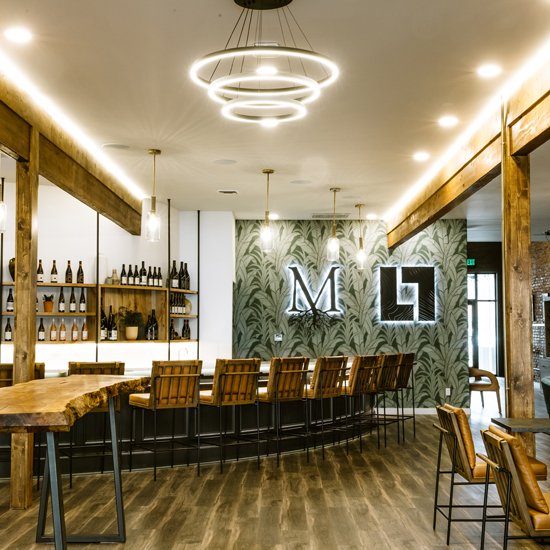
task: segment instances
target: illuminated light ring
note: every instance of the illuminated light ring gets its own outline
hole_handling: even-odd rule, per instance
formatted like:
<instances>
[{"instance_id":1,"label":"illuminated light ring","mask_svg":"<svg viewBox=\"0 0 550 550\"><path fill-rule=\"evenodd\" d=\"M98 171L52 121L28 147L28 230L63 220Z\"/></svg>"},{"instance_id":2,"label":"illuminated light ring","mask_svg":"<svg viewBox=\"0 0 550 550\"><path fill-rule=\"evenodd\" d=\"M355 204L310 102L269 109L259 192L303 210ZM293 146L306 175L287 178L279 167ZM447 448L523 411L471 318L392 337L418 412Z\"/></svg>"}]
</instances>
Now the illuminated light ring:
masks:
<instances>
[{"instance_id":1,"label":"illuminated light ring","mask_svg":"<svg viewBox=\"0 0 550 550\"><path fill-rule=\"evenodd\" d=\"M256 73L243 73L230 75L222 77L212 82L209 87L209 96L216 101L223 104L232 99L221 97L221 94L229 94L242 96L263 97L267 96L274 97L293 95L306 96L299 98L291 98L302 103L308 103L316 99L321 95L320 86L315 80L305 76L284 72L279 72L274 75L259 75ZM247 88L235 88L228 85L233 84L251 81L270 81L289 82L301 85L300 86L289 88L255 89Z\"/></svg>"},{"instance_id":2,"label":"illuminated light ring","mask_svg":"<svg viewBox=\"0 0 550 550\"><path fill-rule=\"evenodd\" d=\"M261 123L266 120L287 121L297 120L304 117L307 112L306 108L301 102L287 98L253 98L243 97L231 100L225 104L222 110L222 114L226 117L233 120L254 123ZM243 107L255 109L276 108L290 108L296 111L294 114L290 114L270 116L263 116L245 115L234 113L234 109L238 107Z\"/></svg>"},{"instance_id":3,"label":"illuminated light ring","mask_svg":"<svg viewBox=\"0 0 550 550\"><path fill-rule=\"evenodd\" d=\"M190 70L190 75L193 81L204 88L210 88L211 82L197 75L199 69L210 63L233 57L242 57L269 55L286 56L318 62L325 67L329 69L330 73L327 77L316 82L321 87L325 87L333 83L339 77L339 69L333 61L324 55L308 50L293 48L273 46L269 47L256 47L234 48L215 52L205 55L194 62ZM238 88L231 91L236 94L238 93Z\"/></svg>"}]
</instances>

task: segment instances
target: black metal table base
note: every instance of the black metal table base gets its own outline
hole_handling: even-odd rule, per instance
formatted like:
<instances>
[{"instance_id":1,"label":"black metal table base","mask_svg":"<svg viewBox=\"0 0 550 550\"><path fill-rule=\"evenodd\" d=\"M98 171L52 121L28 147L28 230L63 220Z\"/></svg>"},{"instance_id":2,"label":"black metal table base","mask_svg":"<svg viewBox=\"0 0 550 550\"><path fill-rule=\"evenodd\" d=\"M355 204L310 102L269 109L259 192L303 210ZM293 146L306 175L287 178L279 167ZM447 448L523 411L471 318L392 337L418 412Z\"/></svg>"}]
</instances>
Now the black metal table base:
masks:
<instances>
[{"instance_id":1,"label":"black metal table base","mask_svg":"<svg viewBox=\"0 0 550 550\"><path fill-rule=\"evenodd\" d=\"M82 535L74 536L66 534L63 498L59 456L59 434L55 432L47 432L47 448L43 483L42 487L36 539L36 543L55 543L55 550L66 550L68 543L122 543L126 541L125 522L122 495L122 489L117 432L115 418L114 398L109 398L109 409L115 488L118 531L117 535ZM51 493L53 529L53 535L45 535L45 526L48 509L48 493Z\"/></svg>"}]
</instances>

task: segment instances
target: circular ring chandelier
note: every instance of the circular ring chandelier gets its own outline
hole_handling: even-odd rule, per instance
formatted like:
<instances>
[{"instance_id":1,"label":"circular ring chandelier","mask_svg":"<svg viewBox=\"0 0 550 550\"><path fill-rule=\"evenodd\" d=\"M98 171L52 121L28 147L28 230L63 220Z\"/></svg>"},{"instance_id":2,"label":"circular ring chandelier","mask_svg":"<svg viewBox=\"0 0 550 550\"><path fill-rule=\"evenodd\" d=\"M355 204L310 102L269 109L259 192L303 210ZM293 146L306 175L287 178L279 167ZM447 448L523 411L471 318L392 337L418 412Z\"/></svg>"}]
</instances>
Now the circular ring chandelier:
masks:
<instances>
[{"instance_id":1,"label":"circular ring chandelier","mask_svg":"<svg viewBox=\"0 0 550 550\"><path fill-rule=\"evenodd\" d=\"M260 123L267 127L276 126L279 122L296 120L305 116L307 111L304 105L320 97L321 89L331 84L338 78L339 70L332 60L314 50L288 6L294 0L233 0L243 8L224 49L206 55L196 60L191 68L190 75L193 81L207 90L209 97L223 105L222 114L230 119L247 122ZM264 12L272 11L271 21L264 21ZM298 44L297 38L305 41L304 45Z\"/></svg>"}]
</instances>

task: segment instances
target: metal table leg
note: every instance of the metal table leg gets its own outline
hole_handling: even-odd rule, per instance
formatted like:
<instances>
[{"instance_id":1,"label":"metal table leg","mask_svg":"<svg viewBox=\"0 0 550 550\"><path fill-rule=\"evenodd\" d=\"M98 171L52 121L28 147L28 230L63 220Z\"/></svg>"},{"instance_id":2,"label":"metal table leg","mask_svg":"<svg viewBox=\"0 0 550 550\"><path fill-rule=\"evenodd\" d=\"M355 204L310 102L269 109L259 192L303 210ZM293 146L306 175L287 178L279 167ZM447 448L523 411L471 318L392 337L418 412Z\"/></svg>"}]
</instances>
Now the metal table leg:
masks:
<instances>
[{"instance_id":1,"label":"metal table leg","mask_svg":"<svg viewBox=\"0 0 550 550\"><path fill-rule=\"evenodd\" d=\"M114 398L109 398L109 411L115 487L118 531L117 535L92 535L66 536L65 522L59 458L59 449L58 445L59 433L47 432L47 449L39 512L36 541L38 543L55 543L55 550L67 550L67 543L113 543L126 541L125 522L123 505L119 450L116 424ZM53 535L45 535L45 524L48 506L48 493L51 493L53 524L54 530Z\"/></svg>"}]
</instances>

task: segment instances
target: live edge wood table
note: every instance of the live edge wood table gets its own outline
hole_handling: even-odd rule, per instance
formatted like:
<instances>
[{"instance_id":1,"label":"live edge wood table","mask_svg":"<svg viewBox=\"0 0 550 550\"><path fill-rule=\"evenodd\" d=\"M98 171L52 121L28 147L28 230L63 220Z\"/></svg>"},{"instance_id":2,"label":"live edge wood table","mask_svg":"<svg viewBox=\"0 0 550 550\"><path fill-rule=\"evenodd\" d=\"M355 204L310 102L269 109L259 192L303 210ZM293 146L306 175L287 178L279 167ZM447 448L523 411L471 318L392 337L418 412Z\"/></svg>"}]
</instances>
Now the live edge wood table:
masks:
<instances>
[{"instance_id":1,"label":"live edge wood table","mask_svg":"<svg viewBox=\"0 0 550 550\"><path fill-rule=\"evenodd\" d=\"M125 542L126 538L122 493L118 441L116 430L114 398L119 395L143 390L150 385L150 377L134 378L122 376L92 375L76 375L67 377L37 380L0 389L0 433L30 433L47 432L47 449L37 529L36 543L55 543L55 550L65 550L68 543L90 543ZM75 421L93 409L104 399L108 399L115 485L118 535L94 535L66 536L59 456L59 432L69 431ZM48 503L48 493L51 493L53 528L53 535L45 535L45 525Z\"/></svg>"},{"instance_id":2,"label":"live edge wood table","mask_svg":"<svg viewBox=\"0 0 550 550\"><path fill-rule=\"evenodd\" d=\"M550 418L492 418L491 421L498 426L507 430L510 432L523 433L543 433L550 434Z\"/></svg>"}]
</instances>

